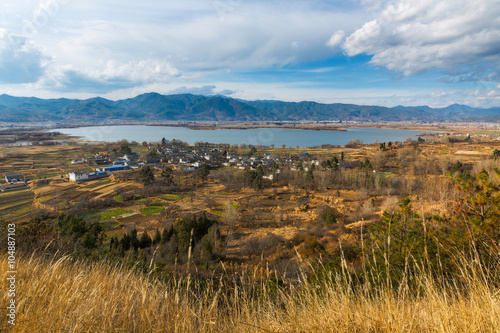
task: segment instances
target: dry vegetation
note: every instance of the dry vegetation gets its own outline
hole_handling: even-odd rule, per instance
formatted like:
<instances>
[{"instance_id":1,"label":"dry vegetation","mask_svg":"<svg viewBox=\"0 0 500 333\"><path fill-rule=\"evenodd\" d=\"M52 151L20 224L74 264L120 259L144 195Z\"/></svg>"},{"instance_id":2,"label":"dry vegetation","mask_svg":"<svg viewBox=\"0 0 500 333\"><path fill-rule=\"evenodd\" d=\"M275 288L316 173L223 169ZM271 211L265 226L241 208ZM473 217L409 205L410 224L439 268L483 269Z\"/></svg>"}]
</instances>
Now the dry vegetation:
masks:
<instances>
[{"instance_id":1,"label":"dry vegetation","mask_svg":"<svg viewBox=\"0 0 500 333\"><path fill-rule=\"evenodd\" d=\"M159 281L152 276L136 273L126 268L105 263L90 264L83 262L73 262L68 256L50 260L38 255L20 258L18 274L18 313L17 324L13 329L2 322L4 331L20 332L263 332L495 332L500 326L500 304L498 284L499 280L498 271L484 272L479 265L464 261L459 262L462 273L449 283L444 283L428 275L424 269L416 276L409 276L397 286L389 287L383 283L379 286L355 285L346 274L331 275L319 283L304 282L292 285L280 285L255 278L254 272L243 270L229 278L215 279L203 285L188 278L172 279L167 283ZM6 266L6 256L1 257L2 268ZM2 302L6 301L4 292Z\"/></svg>"},{"instance_id":2,"label":"dry vegetation","mask_svg":"<svg viewBox=\"0 0 500 333\"><path fill-rule=\"evenodd\" d=\"M68 165L68 161L97 151L118 149L119 145L92 146L9 147L0 151L0 170L23 172L30 182L30 189L0 194L0 210L3 220L18 223L20 248L16 327L3 327L16 332L165 332L227 331L246 332L393 332L471 332L500 331L500 276L498 272L500 229L500 159L493 158L500 142L471 140L462 136L423 142L398 143L383 148L377 144L321 149L261 149L256 154L271 153L278 156L310 156L295 163L280 163L275 170L266 166L262 172L275 176L272 180L255 178L255 173L226 167L211 171L207 179L177 170L172 173L173 184L162 179L163 164L153 171L157 181L143 187L140 171L116 173L111 178L79 183L68 182L63 174L83 167ZM135 151L148 154L147 146L133 145ZM247 155L250 149L237 147L234 154ZM2 267L6 267L6 258L2 256Z\"/></svg>"}]
</instances>

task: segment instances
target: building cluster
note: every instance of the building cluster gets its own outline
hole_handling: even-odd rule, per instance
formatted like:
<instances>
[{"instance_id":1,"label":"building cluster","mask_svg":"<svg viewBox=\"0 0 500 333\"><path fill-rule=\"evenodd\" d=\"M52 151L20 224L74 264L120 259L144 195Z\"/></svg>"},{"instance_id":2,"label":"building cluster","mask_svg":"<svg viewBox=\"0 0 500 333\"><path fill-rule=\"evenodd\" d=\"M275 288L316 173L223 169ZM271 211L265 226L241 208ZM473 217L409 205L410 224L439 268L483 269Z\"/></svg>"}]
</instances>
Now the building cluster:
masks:
<instances>
[{"instance_id":1,"label":"building cluster","mask_svg":"<svg viewBox=\"0 0 500 333\"><path fill-rule=\"evenodd\" d=\"M175 148L171 147L166 148L160 147L156 152L158 157L161 162L173 165L178 169L185 171L195 171L200 165L205 164L209 165L211 169L217 169L221 167L232 167L244 170L255 170L259 165L263 167L269 167L274 163L281 165L289 165L293 168L303 164L309 164L313 163L319 166L319 161L311 157L309 153L299 154L287 154L279 156L269 153L265 153L259 157L257 156L239 155L234 151L220 148L192 147ZM305 170L307 172L307 165Z\"/></svg>"},{"instance_id":2,"label":"building cluster","mask_svg":"<svg viewBox=\"0 0 500 333\"><path fill-rule=\"evenodd\" d=\"M306 172L308 169L308 165L314 164L319 165L319 161L311 157L308 153L300 154L286 154L279 156L268 153L259 156L239 155L228 147L222 148L216 147L184 146L167 145L154 148L150 147L150 150L146 158L141 159L137 154L126 155L115 159L111 162L105 151L100 153L99 152L98 157L84 158L80 160L71 162L72 165L84 164L95 165L95 172L72 172L67 175L71 181L80 181L91 180L108 176L113 172L139 169L147 165L151 165L156 168L162 168L166 165L172 166L175 170L179 170L185 172L194 172L202 165L207 165L212 169L217 169L223 167L231 167L243 170L256 170L259 166L266 167L270 167L275 163L282 166L287 164L295 171L299 165L303 166ZM106 161L107 165L102 165L102 161Z\"/></svg>"}]
</instances>

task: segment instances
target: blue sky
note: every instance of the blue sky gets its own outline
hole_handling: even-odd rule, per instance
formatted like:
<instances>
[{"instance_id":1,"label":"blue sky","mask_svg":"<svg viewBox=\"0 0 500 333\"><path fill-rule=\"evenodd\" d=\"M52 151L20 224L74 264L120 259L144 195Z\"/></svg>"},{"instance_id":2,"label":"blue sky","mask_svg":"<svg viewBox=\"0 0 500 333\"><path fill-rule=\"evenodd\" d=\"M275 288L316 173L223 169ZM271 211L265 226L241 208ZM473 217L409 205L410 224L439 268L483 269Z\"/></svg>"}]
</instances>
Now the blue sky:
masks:
<instances>
[{"instance_id":1,"label":"blue sky","mask_svg":"<svg viewBox=\"0 0 500 333\"><path fill-rule=\"evenodd\" d=\"M221 94L244 99L276 99L288 101L310 100L328 103L335 102L392 106L401 105L427 105L439 107L456 103L482 107L500 106L500 2L496 0L473 0L438 1L422 0L271 1L227 0L142 1L116 0L33 0L21 1L3 0L0 6L0 92L20 96L88 98L98 96L114 99L128 98L147 92L172 93Z\"/></svg>"}]
</instances>

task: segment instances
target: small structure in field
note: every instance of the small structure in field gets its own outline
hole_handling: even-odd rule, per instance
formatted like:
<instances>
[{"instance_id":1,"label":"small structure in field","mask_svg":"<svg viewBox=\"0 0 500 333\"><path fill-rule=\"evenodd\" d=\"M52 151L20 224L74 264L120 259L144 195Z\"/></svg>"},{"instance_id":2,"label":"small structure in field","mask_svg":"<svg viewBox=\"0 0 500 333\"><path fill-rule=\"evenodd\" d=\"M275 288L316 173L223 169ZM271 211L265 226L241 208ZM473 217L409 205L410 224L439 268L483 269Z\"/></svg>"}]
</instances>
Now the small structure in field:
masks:
<instances>
[{"instance_id":1,"label":"small structure in field","mask_svg":"<svg viewBox=\"0 0 500 333\"><path fill-rule=\"evenodd\" d=\"M25 179L24 174L6 174L5 177L5 181L10 184L23 183L25 183Z\"/></svg>"}]
</instances>

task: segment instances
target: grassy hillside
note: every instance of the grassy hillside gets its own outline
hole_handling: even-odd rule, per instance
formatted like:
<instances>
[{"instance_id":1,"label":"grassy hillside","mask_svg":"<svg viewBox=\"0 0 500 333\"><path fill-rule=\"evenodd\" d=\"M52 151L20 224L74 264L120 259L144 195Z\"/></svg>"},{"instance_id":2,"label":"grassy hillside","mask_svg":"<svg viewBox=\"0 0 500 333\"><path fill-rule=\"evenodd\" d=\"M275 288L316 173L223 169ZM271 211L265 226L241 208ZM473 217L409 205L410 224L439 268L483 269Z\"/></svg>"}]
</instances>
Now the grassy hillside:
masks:
<instances>
[{"instance_id":1,"label":"grassy hillside","mask_svg":"<svg viewBox=\"0 0 500 333\"><path fill-rule=\"evenodd\" d=\"M497 331L500 326L499 271L485 271L472 262L462 261L457 263L463 273L447 284L434 279L423 269L417 274L407 276L399 285L390 287L382 282L376 287L351 281L348 274L328 275L287 285L270 276L260 279L258 272L240 269L240 273L232 274L229 269L224 278L203 282L188 278L180 279L173 277L166 282L155 280L153 272L145 275L106 263L91 264L72 261L68 256L54 260L40 254L19 258L16 326L12 327L3 320L0 328L7 332L259 332L478 332ZM7 258L4 254L0 259L2 267L7 267ZM6 279L2 278L2 290L6 289ZM6 304L6 293L2 293L2 304ZM365 274L374 273L365 268Z\"/></svg>"}]
</instances>

